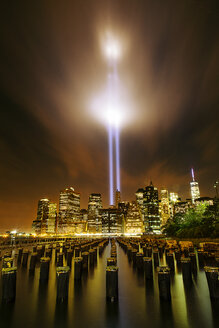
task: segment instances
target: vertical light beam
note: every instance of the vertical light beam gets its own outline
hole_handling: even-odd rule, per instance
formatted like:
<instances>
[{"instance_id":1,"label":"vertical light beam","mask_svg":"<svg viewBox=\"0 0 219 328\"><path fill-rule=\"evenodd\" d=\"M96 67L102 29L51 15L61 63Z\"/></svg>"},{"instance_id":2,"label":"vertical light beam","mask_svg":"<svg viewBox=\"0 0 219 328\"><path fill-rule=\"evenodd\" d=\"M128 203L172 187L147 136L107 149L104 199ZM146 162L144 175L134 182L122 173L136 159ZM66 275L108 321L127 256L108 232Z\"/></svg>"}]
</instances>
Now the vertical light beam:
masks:
<instances>
[{"instance_id":1,"label":"vertical light beam","mask_svg":"<svg viewBox=\"0 0 219 328\"><path fill-rule=\"evenodd\" d=\"M117 125L115 128L115 140L116 156L116 189L119 191L121 191L120 186L120 147L119 128Z\"/></svg>"},{"instance_id":2,"label":"vertical light beam","mask_svg":"<svg viewBox=\"0 0 219 328\"><path fill-rule=\"evenodd\" d=\"M109 123L108 134L109 152L109 185L110 201L110 205L113 205L114 203L114 198L113 191L114 187L113 178L113 132L112 127Z\"/></svg>"},{"instance_id":3,"label":"vertical light beam","mask_svg":"<svg viewBox=\"0 0 219 328\"><path fill-rule=\"evenodd\" d=\"M191 167L191 172L193 183L195 180L194 173L194 169L192 168Z\"/></svg>"}]
</instances>

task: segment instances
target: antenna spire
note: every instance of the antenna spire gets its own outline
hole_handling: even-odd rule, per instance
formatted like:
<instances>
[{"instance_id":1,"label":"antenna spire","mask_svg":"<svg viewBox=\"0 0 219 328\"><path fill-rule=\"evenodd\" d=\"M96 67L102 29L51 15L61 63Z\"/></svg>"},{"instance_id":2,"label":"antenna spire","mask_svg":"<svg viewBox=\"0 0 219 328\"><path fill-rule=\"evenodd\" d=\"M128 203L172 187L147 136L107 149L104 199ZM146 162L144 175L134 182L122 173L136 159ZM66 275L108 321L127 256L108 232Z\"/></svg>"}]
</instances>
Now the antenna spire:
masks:
<instances>
[{"instance_id":1,"label":"antenna spire","mask_svg":"<svg viewBox=\"0 0 219 328\"><path fill-rule=\"evenodd\" d=\"M195 182L194 171L193 167L192 169L191 167L191 173L193 182Z\"/></svg>"}]
</instances>

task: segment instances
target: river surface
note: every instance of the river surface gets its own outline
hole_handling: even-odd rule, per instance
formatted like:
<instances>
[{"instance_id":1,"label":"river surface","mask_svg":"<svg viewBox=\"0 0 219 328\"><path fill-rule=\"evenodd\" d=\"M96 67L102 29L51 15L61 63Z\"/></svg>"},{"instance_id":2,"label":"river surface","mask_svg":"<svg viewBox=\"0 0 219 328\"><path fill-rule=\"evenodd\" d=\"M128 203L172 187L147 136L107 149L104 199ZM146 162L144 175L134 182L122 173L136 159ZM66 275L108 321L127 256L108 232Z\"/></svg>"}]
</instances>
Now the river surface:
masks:
<instances>
[{"instance_id":1,"label":"river surface","mask_svg":"<svg viewBox=\"0 0 219 328\"><path fill-rule=\"evenodd\" d=\"M84 274L80 283L74 281L74 271L72 266L69 282L69 294L67 304L56 304L56 285L55 252L53 251L48 284L44 285L39 284L40 267L36 267L34 275L29 275L28 268L18 267L16 300L14 304L0 305L0 327L26 328L63 327L95 328L104 327L115 328L120 327L124 328L147 327L153 328L162 327L191 327L204 328L219 327L219 307L217 302L211 301L204 271L198 270L197 276L193 278L193 285L188 289L184 287L181 273L176 267L176 272L171 278L171 302L160 301L157 277L157 273L154 274L154 279L151 283L146 282L143 275L138 273L128 261L127 256L117 243L117 262L119 269L119 302L112 303L106 302L105 284L106 280L106 258L110 256L110 243L105 249L101 257L98 256L97 265ZM2 289L0 277L0 295Z\"/></svg>"}]
</instances>

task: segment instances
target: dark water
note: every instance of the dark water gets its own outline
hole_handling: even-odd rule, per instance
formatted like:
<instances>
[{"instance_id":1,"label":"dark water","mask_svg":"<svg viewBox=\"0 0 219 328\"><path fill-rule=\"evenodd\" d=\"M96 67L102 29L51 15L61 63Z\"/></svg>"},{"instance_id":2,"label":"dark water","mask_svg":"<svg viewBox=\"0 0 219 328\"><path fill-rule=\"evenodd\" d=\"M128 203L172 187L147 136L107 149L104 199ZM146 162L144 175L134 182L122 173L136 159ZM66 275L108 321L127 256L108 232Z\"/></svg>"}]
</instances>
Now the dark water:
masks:
<instances>
[{"instance_id":1,"label":"dark water","mask_svg":"<svg viewBox=\"0 0 219 328\"><path fill-rule=\"evenodd\" d=\"M69 286L69 296L67 304L56 304L56 275L54 259L54 251L50 267L50 275L48 285L39 285L39 267L35 269L35 274L31 276L26 268L19 267L17 274L17 288L16 301L14 305L0 305L0 327L41 327L87 327L91 328L108 327L122 327L126 328L141 327L219 327L219 308L217 303L210 300L206 278L204 271L199 271L197 276L193 281L193 286L188 289L184 288L181 272L176 271L171 280L171 302L160 301L157 277L156 273L152 283L145 283L144 277L136 271L128 261L127 257L121 248L117 245L119 274L119 303L107 303L105 297L105 278L106 258L110 256L110 244L105 250L101 258L98 258L97 265L83 276L81 283L75 282L73 268L70 275Z\"/></svg>"}]
</instances>

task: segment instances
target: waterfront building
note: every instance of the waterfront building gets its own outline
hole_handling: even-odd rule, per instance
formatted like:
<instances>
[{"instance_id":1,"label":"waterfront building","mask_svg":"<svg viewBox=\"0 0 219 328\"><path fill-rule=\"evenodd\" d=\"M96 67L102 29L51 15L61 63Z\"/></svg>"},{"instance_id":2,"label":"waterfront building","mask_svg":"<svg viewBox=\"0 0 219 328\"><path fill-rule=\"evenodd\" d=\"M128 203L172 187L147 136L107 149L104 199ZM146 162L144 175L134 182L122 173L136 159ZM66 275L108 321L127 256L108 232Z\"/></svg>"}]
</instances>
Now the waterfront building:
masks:
<instances>
[{"instance_id":1,"label":"waterfront building","mask_svg":"<svg viewBox=\"0 0 219 328\"><path fill-rule=\"evenodd\" d=\"M175 204L180 201L180 199L178 193L174 192L170 192L169 197L169 204L170 216L172 219L175 214Z\"/></svg>"},{"instance_id":2,"label":"waterfront building","mask_svg":"<svg viewBox=\"0 0 219 328\"><path fill-rule=\"evenodd\" d=\"M121 201L118 205L118 209L119 209L124 218L126 218L129 206L129 202L127 201Z\"/></svg>"},{"instance_id":3,"label":"waterfront building","mask_svg":"<svg viewBox=\"0 0 219 328\"><path fill-rule=\"evenodd\" d=\"M149 186L145 187L144 191L144 195L143 204L145 213L144 216L144 231L147 232L160 233L160 220L159 209L158 192L157 188L153 186L152 181Z\"/></svg>"},{"instance_id":4,"label":"waterfront building","mask_svg":"<svg viewBox=\"0 0 219 328\"><path fill-rule=\"evenodd\" d=\"M127 215L125 221L125 232L128 233L142 233L143 231L143 221L142 217L141 212L137 203L138 202L130 202L129 205Z\"/></svg>"},{"instance_id":5,"label":"waterfront building","mask_svg":"<svg viewBox=\"0 0 219 328\"><path fill-rule=\"evenodd\" d=\"M48 214L47 222L46 227L46 233L48 234L52 234L56 233L56 229L57 215L57 204L55 203L49 203Z\"/></svg>"},{"instance_id":6,"label":"waterfront building","mask_svg":"<svg viewBox=\"0 0 219 328\"><path fill-rule=\"evenodd\" d=\"M160 206L161 224L164 225L170 217L170 207L168 191L167 189L161 189L160 193L161 197Z\"/></svg>"},{"instance_id":7,"label":"waterfront building","mask_svg":"<svg viewBox=\"0 0 219 328\"><path fill-rule=\"evenodd\" d=\"M38 201L37 213L37 217L34 221L33 219L32 230L32 232L36 234L40 234L48 232L47 231L47 224L49 212L49 201L47 198L43 198Z\"/></svg>"},{"instance_id":8,"label":"waterfront building","mask_svg":"<svg viewBox=\"0 0 219 328\"><path fill-rule=\"evenodd\" d=\"M115 197L115 205L117 209L118 207L118 206L121 201L121 192L118 190L116 190Z\"/></svg>"},{"instance_id":9,"label":"waterfront building","mask_svg":"<svg viewBox=\"0 0 219 328\"><path fill-rule=\"evenodd\" d=\"M102 198L100 193L93 193L89 195L88 207L87 216L88 230L90 233L101 232L102 230L102 226L101 228L102 222L100 212L100 211L102 208Z\"/></svg>"},{"instance_id":10,"label":"waterfront building","mask_svg":"<svg viewBox=\"0 0 219 328\"><path fill-rule=\"evenodd\" d=\"M144 204L144 192L145 192L143 188L139 188L136 192L135 195L136 195L136 199L137 205L140 211L143 222L144 220L145 211Z\"/></svg>"},{"instance_id":11,"label":"waterfront building","mask_svg":"<svg viewBox=\"0 0 219 328\"><path fill-rule=\"evenodd\" d=\"M105 234L119 234L123 232L123 216L120 210L115 208L107 208L109 209L104 209L100 210L102 221L102 233Z\"/></svg>"},{"instance_id":12,"label":"waterfront building","mask_svg":"<svg viewBox=\"0 0 219 328\"><path fill-rule=\"evenodd\" d=\"M174 192L170 192L169 197L169 199L171 203L175 203L179 201L180 200L179 197L178 193Z\"/></svg>"},{"instance_id":13,"label":"waterfront building","mask_svg":"<svg viewBox=\"0 0 219 328\"><path fill-rule=\"evenodd\" d=\"M88 210L86 209L81 209L80 212L80 221L85 222L87 223L88 219Z\"/></svg>"},{"instance_id":14,"label":"waterfront building","mask_svg":"<svg viewBox=\"0 0 219 328\"><path fill-rule=\"evenodd\" d=\"M33 219L32 228L32 233L36 234L37 235L41 234L41 228L42 224L41 220L35 219L34 221Z\"/></svg>"},{"instance_id":15,"label":"waterfront building","mask_svg":"<svg viewBox=\"0 0 219 328\"><path fill-rule=\"evenodd\" d=\"M70 187L60 192L59 204L58 225L58 232L61 233L74 233L77 224L80 223L80 193L75 191L73 187Z\"/></svg>"},{"instance_id":16,"label":"waterfront building","mask_svg":"<svg viewBox=\"0 0 219 328\"><path fill-rule=\"evenodd\" d=\"M49 199L45 198L38 200L37 216L37 220L41 221L41 232L39 233L46 233L47 229L47 225L49 210Z\"/></svg>"}]
</instances>

